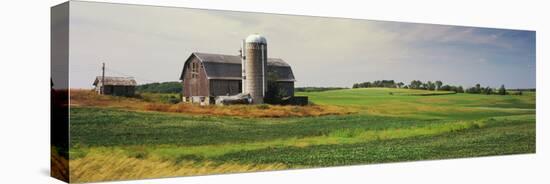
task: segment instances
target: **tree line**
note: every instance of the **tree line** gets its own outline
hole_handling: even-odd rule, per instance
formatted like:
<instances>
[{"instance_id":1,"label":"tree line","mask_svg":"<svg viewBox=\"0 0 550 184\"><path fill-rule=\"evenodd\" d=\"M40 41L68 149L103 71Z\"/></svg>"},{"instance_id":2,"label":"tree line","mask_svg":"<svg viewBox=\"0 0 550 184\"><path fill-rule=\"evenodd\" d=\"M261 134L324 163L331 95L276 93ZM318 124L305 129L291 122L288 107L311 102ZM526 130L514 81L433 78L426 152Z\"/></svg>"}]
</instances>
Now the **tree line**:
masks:
<instances>
[{"instance_id":1,"label":"tree line","mask_svg":"<svg viewBox=\"0 0 550 184\"><path fill-rule=\"evenodd\" d=\"M318 92L334 90L348 89L350 88L336 87L295 87L295 92Z\"/></svg>"},{"instance_id":2,"label":"tree line","mask_svg":"<svg viewBox=\"0 0 550 184\"><path fill-rule=\"evenodd\" d=\"M413 80L408 84L401 82L397 82L393 80L375 80L377 81L357 83L353 84L352 88L371 88L375 87L392 88L417 89L423 90L440 91L453 91L457 93L485 94L489 95L493 94L504 95L510 94L506 89L504 85L501 85L499 89L488 87L482 87L479 83L470 88L465 89L461 86L446 84L439 80L435 81L436 82L428 81L424 82L419 80ZM521 90L513 93L515 95L522 95Z\"/></svg>"},{"instance_id":3,"label":"tree line","mask_svg":"<svg viewBox=\"0 0 550 184\"><path fill-rule=\"evenodd\" d=\"M163 82L159 83L153 83L138 85L135 90L139 93L149 92L150 93L181 93L182 89L182 84L179 82Z\"/></svg>"}]
</instances>

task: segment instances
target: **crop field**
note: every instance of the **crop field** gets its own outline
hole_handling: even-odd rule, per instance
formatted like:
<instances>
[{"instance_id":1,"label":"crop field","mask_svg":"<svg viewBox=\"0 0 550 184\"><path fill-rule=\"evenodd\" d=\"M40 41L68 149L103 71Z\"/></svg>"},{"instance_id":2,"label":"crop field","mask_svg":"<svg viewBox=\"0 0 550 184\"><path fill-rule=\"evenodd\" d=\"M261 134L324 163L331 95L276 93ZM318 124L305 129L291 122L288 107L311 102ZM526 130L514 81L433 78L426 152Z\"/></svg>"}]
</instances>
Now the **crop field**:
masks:
<instances>
[{"instance_id":1,"label":"crop field","mask_svg":"<svg viewBox=\"0 0 550 184\"><path fill-rule=\"evenodd\" d=\"M303 107L260 105L253 106L201 107L184 104L168 104L163 101L153 103L155 96L144 99L99 96L83 91L71 92L70 127L70 176L72 181L77 182L147 178L257 171L378 163L531 153L535 153L535 117L536 97L534 92L527 92L520 96L510 95L484 95L401 89L379 88L363 88L359 89L345 89L316 92L298 92L299 96L308 96L313 105Z\"/></svg>"}]
</instances>

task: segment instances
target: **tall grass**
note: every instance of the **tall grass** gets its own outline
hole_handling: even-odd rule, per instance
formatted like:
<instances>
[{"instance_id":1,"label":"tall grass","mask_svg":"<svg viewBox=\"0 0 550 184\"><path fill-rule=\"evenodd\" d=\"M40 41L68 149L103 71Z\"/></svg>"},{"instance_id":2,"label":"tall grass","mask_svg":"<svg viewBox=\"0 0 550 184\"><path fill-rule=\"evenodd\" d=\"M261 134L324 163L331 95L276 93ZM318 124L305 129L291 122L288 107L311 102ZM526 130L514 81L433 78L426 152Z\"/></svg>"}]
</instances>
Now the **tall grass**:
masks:
<instances>
[{"instance_id":1,"label":"tall grass","mask_svg":"<svg viewBox=\"0 0 550 184\"><path fill-rule=\"evenodd\" d=\"M134 110L180 113L198 115L232 116L249 117L268 117L272 118L287 117L299 117L318 116L351 114L357 111L351 107L347 107L328 105L289 106L271 105L242 105L220 106L202 106L184 103L175 104L171 104L155 102L150 102L136 98L118 97L102 95L98 95L92 91L88 90L73 90L70 91L70 106L85 107L110 107Z\"/></svg>"},{"instance_id":2,"label":"tall grass","mask_svg":"<svg viewBox=\"0 0 550 184\"><path fill-rule=\"evenodd\" d=\"M217 163L210 161L200 161L202 162L186 161L178 162L166 161L156 158L146 158L142 159L129 157L123 154L114 152L109 154L99 153L92 153L82 158L71 160L70 167L70 176L71 182L84 182L99 181L120 180L137 179L152 178L180 176L199 175L227 173L272 170L279 170L287 168L284 164L244 164L228 162L221 163Z\"/></svg>"},{"instance_id":3,"label":"tall grass","mask_svg":"<svg viewBox=\"0 0 550 184\"><path fill-rule=\"evenodd\" d=\"M349 108L334 106L320 106L316 105L304 106L291 106L269 105L264 104L260 105L246 105L216 106L200 106L182 103L174 105L153 103L145 104L144 109L149 111L172 112L190 114L201 114L223 116L257 117L268 117L272 118L289 117L303 117L314 116L337 115L341 115L350 114L356 112Z\"/></svg>"},{"instance_id":4,"label":"tall grass","mask_svg":"<svg viewBox=\"0 0 550 184\"><path fill-rule=\"evenodd\" d=\"M63 157L58 153L56 148L55 147L51 147L50 170L51 168L50 172L51 176L60 180L67 182L69 181L69 163L68 159Z\"/></svg>"}]
</instances>

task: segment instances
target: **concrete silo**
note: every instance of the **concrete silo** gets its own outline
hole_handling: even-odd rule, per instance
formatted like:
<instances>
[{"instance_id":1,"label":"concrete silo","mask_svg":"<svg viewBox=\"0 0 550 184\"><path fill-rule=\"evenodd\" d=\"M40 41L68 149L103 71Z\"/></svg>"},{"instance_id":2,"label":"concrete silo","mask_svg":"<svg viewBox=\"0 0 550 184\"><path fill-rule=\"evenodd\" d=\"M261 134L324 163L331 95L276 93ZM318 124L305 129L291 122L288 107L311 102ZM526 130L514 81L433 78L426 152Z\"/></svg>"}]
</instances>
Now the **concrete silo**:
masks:
<instances>
[{"instance_id":1,"label":"concrete silo","mask_svg":"<svg viewBox=\"0 0 550 184\"><path fill-rule=\"evenodd\" d=\"M244 67L243 85L245 89L242 93L247 93L251 96L253 104L262 104L264 100L265 93L267 89L267 79L266 75L267 71L267 43L265 37L257 34L252 34L247 37L244 44L244 57L245 55L244 63Z\"/></svg>"}]
</instances>

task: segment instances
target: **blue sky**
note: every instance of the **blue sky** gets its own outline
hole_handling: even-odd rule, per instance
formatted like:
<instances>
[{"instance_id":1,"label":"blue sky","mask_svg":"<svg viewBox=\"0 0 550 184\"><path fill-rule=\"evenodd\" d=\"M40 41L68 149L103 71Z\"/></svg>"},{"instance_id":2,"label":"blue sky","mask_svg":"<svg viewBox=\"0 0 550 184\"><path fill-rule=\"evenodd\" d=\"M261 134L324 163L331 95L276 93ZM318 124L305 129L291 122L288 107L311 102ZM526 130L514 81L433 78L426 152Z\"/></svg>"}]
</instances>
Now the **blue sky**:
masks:
<instances>
[{"instance_id":1,"label":"blue sky","mask_svg":"<svg viewBox=\"0 0 550 184\"><path fill-rule=\"evenodd\" d=\"M267 37L269 57L282 58L292 66L297 80L296 86L331 86L350 87L353 83L386 79L392 79L408 83L412 80L432 81L441 80L446 83L468 87L479 83L484 86L498 87L502 84L509 88L535 88L535 32L529 31L407 23L331 18L219 11L81 2L72 2L71 6L70 31L70 66L71 88L90 88L95 76L99 75L101 62L107 62L107 75L130 75L135 77L139 83L170 81L177 81L184 62L192 52L202 52L226 54L238 54L241 39L252 33L259 33Z\"/></svg>"}]
</instances>

